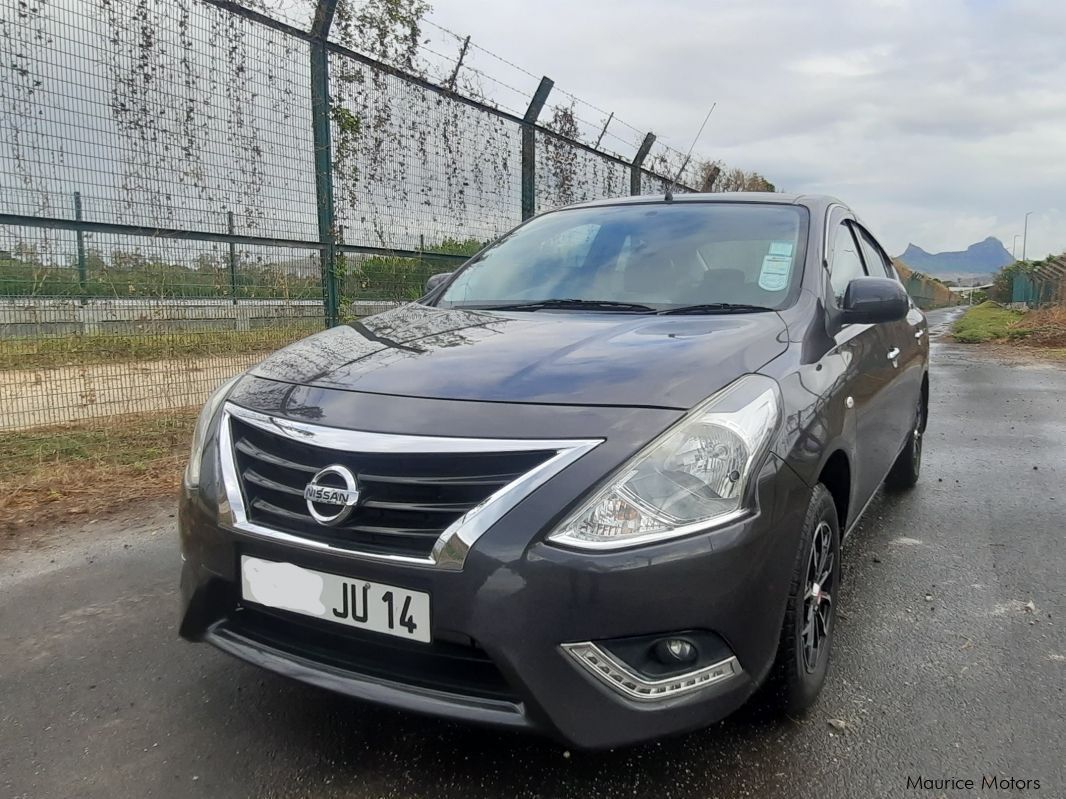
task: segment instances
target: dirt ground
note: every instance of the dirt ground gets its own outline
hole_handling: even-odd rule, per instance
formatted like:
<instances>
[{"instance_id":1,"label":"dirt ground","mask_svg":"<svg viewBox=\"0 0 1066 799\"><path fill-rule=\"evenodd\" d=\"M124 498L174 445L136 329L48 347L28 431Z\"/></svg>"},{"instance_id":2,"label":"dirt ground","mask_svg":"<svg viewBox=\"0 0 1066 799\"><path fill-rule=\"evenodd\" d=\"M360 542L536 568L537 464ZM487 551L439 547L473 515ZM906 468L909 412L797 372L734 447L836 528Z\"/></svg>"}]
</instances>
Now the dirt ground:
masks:
<instances>
[{"instance_id":1,"label":"dirt ground","mask_svg":"<svg viewBox=\"0 0 1066 799\"><path fill-rule=\"evenodd\" d=\"M122 466L66 465L40 473L14 487L6 487L0 500L0 552L39 548L85 525L118 523L122 516L131 514L131 509L143 505L170 501L175 507L185 458L184 453L143 465Z\"/></svg>"}]
</instances>

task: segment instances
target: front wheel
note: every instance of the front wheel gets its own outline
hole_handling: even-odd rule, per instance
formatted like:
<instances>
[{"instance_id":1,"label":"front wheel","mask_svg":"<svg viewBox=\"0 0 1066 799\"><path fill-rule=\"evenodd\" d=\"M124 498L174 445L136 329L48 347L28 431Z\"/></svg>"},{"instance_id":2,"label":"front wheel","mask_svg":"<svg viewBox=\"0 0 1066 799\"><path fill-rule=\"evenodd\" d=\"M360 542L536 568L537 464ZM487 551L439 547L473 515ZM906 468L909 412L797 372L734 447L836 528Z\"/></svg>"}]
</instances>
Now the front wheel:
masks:
<instances>
[{"instance_id":1,"label":"front wheel","mask_svg":"<svg viewBox=\"0 0 1066 799\"><path fill-rule=\"evenodd\" d=\"M909 489L917 483L920 475L926 412L924 398L920 395L918 401L914 424L909 434L907 442L885 480L885 484L888 489L899 491Z\"/></svg>"},{"instance_id":2,"label":"front wheel","mask_svg":"<svg viewBox=\"0 0 1066 799\"><path fill-rule=\"evenodd\" d=\"M767 697L773 706L788 714L803 713L815 703L826 680L835 621L836 593L840 580L840 533L835 502L824 484L817 484L814 489L808 509L794 572L777 654L767 687Z\"/></svg>"}]
</instances>

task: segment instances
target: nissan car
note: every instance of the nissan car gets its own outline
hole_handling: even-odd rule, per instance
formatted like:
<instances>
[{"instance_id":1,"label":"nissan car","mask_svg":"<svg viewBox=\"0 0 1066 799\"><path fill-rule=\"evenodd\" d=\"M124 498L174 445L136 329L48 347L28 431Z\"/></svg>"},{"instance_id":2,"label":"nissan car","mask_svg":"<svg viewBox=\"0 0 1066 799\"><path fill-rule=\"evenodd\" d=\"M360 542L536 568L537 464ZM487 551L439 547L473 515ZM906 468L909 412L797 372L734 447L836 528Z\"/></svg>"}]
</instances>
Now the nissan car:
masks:
<instances>
[{"instance_id":1,"label":"nissan car","mask_svg":"<svg viewBox=\"0 0 1066 799\"><path fill-rule=\"evenodd\" d=\"M423 299L307 337L269 357L213 394L199 416L180 500L182 635L273 672L343 695L408 711L554 736L574 747L611 748L708 726L754 698L793 715L814 704L826 680L839 602L842 544L881 485L904 490L918 481L929 394L927 326L881 246L848 206L830 197L756 193L668 195L593 202L554 210L529 219L448 274L431 277Z\"/></svg>"}]
</instances>

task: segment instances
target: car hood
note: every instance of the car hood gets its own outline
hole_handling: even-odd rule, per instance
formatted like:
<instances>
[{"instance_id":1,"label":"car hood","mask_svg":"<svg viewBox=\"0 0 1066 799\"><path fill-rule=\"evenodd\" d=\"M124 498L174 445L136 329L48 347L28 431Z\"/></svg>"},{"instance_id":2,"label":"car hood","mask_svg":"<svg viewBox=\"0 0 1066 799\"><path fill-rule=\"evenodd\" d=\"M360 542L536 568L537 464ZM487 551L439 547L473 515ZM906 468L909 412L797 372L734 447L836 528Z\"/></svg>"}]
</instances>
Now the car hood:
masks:
<instances>
[{"instance_id":1,"label":"car hood","mask_svg":"<svg viewBox=\"0 0 1066 799\"><path fill-rule=\"evenodd\" d=\"M438 399L579 405L641 406L688 409L744 373L755 371L787 349L787 329L777 313L686 316L660 316L589 312L535 312L513 313L444 309L412 304L311 336L281 350L250 371L260 377L290 383L381 394Z\"/></svg>"}]
</instances>

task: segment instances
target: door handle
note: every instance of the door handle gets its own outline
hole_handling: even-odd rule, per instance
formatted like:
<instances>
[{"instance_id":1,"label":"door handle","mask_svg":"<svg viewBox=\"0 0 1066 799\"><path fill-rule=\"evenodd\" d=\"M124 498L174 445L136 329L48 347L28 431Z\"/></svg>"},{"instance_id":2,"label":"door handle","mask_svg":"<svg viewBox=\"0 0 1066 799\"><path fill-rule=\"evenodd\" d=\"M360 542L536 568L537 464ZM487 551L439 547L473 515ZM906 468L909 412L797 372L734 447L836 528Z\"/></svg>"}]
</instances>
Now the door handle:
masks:
<instances>
[{"instance_id":1,"label":"door handle","mask_svg":"<svg viewBox=\"0 0 1066 799\"><path fill-rule=\"evenodd\" d=\"M888 360L894 361L899 357L900 353L900 348L894 348L888 351L887 356Z\"/></svg>"},{"instance_id":2,"label":"door handle","mask_svg":"<svg viewBox=\"0 0 1066 799\"><path fill-rule=\"evenodd\" d=\"M920 340L923 336L925 334L925 330L923 329L918 329L914 334L914 338Z\"/></svg>"}]
</instances>

